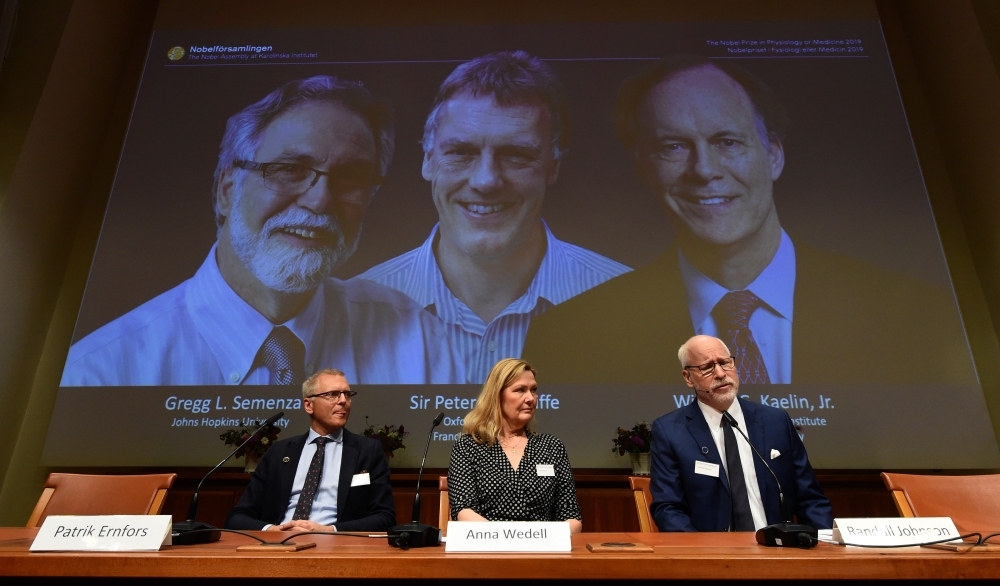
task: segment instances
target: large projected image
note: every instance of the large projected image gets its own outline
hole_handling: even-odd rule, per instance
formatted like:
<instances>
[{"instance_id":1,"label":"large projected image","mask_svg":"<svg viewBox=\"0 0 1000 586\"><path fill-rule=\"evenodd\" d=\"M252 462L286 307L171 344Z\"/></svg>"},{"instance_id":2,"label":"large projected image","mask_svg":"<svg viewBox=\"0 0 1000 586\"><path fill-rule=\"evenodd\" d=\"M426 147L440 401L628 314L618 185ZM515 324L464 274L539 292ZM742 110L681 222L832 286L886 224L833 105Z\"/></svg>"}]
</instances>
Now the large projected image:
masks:
<instances>
[{"instance_id":1,"label":"large projected image","mask_svg":"<svg viewBox=\"0 0 1000 586\"><path fill-rule=\"evenodd\" d=\"M744 397L789 410L817 467L984 468L1000 465L996 448L956 456L945 441L995 443L878 22L864 22L674 23L159 32L154 36L59 392L43 460L50 465L201 465L217 460L212 439L224 430L284 409L283 427L304 428L300 382L319 368L340 368L357 391L354 415L420 430L441 410L447 415L429 455L429 465L441 467L485 376L501 357L525 357L539 370L540 428L563 439L576 467L621 467L609 446L614 428L657 417L694 399L680 376L677 347L698 332L741 345L749 328L757 362L739 367ZM70 439L73 420L114 409L109 435ZM394 465L416 465L415 451L398 453Z\"/></svg>"}]
</instances>

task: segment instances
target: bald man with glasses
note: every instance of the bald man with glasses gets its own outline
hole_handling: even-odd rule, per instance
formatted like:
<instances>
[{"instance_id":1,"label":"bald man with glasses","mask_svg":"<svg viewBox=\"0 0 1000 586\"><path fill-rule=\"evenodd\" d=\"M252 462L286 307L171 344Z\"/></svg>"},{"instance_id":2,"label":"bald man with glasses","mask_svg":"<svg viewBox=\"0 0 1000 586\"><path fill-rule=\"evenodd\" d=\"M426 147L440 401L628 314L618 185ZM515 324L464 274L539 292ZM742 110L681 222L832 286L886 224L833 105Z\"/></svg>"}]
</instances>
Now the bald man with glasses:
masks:
<instances>
[{"instance_id":1,"label":"bald man with glasses","mask_svg":"<svg viewBox=\"0 0 1000 586\"><path fill-rule=\"evenodd\" d=\"M351 433L345 428L356 392L352 391L343 372L335 369L324 369L310 376L303 385L303 406L312 423L307 434L276 442L259 463L244 494L226 521L226 528L244 530L287 531L384 531L395 524L395 508L389 480L389 467L380 443L373 439Z\"/></svg>"},{"instance_id":2,"label":"bald man with glasses","mask_svg":"<svg viewBox=\"0 0 1000 586\"><path fill-rule=\"evenodd\" d=\"M798 522L818 528L832 528L832 509L815 476L805 449L788 414L782 410L748 401L738 396L739 372L754 368L753 364L737 364L737 360L746 361L746 352L738 352L736 359L721 339L699 334L687 340L678 351L684 382L695 391L697 400L656 420L653 424L651 467L652 514L660 531L751 531L782 521L778 487L770 473L741 434L729 423L734 420L778 477L790 512L796 516Z\"/></svg>"}]
</instances>

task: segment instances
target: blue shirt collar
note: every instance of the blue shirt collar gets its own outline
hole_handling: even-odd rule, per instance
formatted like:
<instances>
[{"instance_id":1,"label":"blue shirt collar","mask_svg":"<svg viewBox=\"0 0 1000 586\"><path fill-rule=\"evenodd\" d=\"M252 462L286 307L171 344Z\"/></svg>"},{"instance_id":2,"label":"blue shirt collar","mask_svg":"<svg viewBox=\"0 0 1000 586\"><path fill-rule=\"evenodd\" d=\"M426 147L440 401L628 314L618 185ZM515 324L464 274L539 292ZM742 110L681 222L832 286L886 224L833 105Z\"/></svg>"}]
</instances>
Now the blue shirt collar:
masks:
<instances>
[{"instance_id":1,"label":"blue shirt collar","mask_svg":"<svg viewBox=\"0 0 1000 586\"><path fill-rule=\"evenodd\" d=\"M334 442L339 443L343 443L343 428L339 428L336 432L323 436L330 439ZM306 440L305 445L311 444L320 434L311 427L310 428Z\"/></svg>"},{"instance_id":2,"label":"blue shirt collar","mask_svg":"<svg viewBox=\"0 0 1000 586\"><path fill-rule=\"evenodd\" d=\"M197 329L212 351L224 376L234 373L240 373L240 380L229 383L242 382L253 369L256 355L267 336L276 325L285 325L302 341L306 349L306 364L315 364L321 343L315 338L321 334L317 326L322 323L324 311L322 290L323 284L319 286L304 310L283 324L273 324L259 312L243 300L229 285L221 274L216 260L217 242L189 284L185 293L188 310Z\"/></svg>"},{"instance_id":3,"label":"blue shirt collar","mask_svg":"<svg viewBox=\"0 0 1000 586\"><path fill-rule=\"evenodd\" d=\"M779 247L771 261L752 283L746 287L773 311L790 321L793 321L794 287L796 270L794 246L786 232L782 229ZM716 283L688 262L682 252L678 249L680 271L688 297L688 304L692 320L696 327L707 319L716 305L729 290Z\"/></svg>"},{"instance_id":4,"label":"blue shirt collar","mask_svg":"<svg viewBox=\"0 0 1000 586\"><path fill-rule=\"evenodd\" d=\"M434 243L440 230L437 223L424 243L416 251L413 263L412 280L404 289L422 306L430 309L446 323L456 323L468 330L483 334L487 325L450 291L445 282L433 251ZM559 289L558 284L569 278L563 275L570 263L561 244L554 236L546 223L542 220L546 241L546 252L533 279L525 293L501 312L496 318L511 314L525 314L533 312L541 303L547 307L560 303L572 296L568 291Z\"/></svg>"}]
</instances>

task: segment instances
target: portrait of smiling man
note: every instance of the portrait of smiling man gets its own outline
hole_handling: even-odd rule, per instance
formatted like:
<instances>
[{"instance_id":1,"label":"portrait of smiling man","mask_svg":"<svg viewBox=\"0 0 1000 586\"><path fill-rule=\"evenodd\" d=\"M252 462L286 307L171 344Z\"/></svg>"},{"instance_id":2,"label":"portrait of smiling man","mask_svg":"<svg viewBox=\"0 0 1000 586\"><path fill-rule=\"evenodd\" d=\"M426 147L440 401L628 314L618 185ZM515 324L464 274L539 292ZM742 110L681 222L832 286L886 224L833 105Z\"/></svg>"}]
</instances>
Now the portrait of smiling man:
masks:
<instances>
[{"instance_id":1,"label":"portrait of smiling man","mask_svg":"<svg viewBox=\"0 0 1000 586\"><path fill-rule=\"evenodd\" d=\"M439 221L422 246L370 269L359 277L398 289L435 314L447 326L450 337L463 362L468 383L482 383L492 367L500 358L520 356L530 320L587 289L628 271L627 267L593 252L558 240L540 216L546 191L557 180L567 141L566 109L561 84L546 63L522 51L491 53L458 66L441 85L424 128L422 177L429 182Z\"/></svg>"},{"instance_id":2,"label":"portrait of smiling man","mask_svg":"<svg viewBox=\"0 0 1000 586\"><path fill-rule=\"evenodd\" d=\"M408 297L368 281L338 281L329 275L355 252L367 206L388 171L394 148L393 114L389 104L371 95L361 84L323 75L287 83L230 118L220 149L213 190L218 239L194 277L93 332L71 346L61 386L215 385L238 384L301 385L304 374L333 363L341 366L347 377L360 383L445 383L465 380L441 324Z\"/></svg>"},{"instance_id":3,"label":"portrait of smiling man","mask_svg":"<svg viewBox=\"0 0 1000 586\"><path fill-rule=\"evenodd\" d=\"M755 75L726 61L675 55L628 79L619 93L615 125L623 145L633 155L640 177L660 202L675 231L675 244L650 265L612 280L554 309L531 324L523 355L555 382L596 382L580 364L605 363L617 382L650 383L671 381L671 373L661 358L694 334L720 337L732 348L741 381L753 385L807 382L976 382L954 299L941 288L856 259L814 248L801 237L793 237L783 228L773 191L786 166L785 139L791 120L774 91ZM907 369L885 368L886 364L907 364Z\"/></svg>"}]
</instances>

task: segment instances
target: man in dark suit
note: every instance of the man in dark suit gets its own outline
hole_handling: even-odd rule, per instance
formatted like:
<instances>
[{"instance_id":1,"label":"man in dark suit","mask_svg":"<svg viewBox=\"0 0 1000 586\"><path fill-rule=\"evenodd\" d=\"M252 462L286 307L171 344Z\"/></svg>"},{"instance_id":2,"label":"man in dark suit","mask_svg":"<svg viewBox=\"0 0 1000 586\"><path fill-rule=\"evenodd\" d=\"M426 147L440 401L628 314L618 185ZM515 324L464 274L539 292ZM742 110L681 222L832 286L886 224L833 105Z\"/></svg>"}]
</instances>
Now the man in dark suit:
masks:
<instances>
[{"instance_id":1,"label":"man in dark suit","mask_svg":"<svg viewBox=\"0 0 1000 586\"><path fill-rule=\"evenodd\" d=\"M244 494L225 522L228 529L287 531L384 531L395 524L395 510L389 479L389 467L380 443L375 440L351 433L344 427L350 414L352 397L357 393L351 390L342 371L327 368L314 374L303 385L304 408L311 418L311 429L307 434L276 442L260 461Z\"/></svg>"},{"instance_id":2,"label":"man in dark suit","mask_svg":"<svg viewBox=\"0 0 1000 586\"><path fill-rule=\"evenodd\" d=\"M832 527L832 506L818 484L804 447L788 415L783 410L738 399L739 379L734 359L722 340L708 336L695 336L682 345L678 354L685 383L696 392L697 400L656 420L653 424L651 467L652 514L660 531L751 531L782 520L777 487L772 476L738 431L732 428L729 417L737 422L780 480L789 511L796 515L798 522L820 528Z\"/></svg>"},{"instance_id":3,"label":"man in dark suit","mask_svg":"<svg viewBox=\"0 0 1000 586\"><path fill-rule=\"evenodd\" d=\"M945 290L850 258L818 250L784 232L773 198L773 184L785 168L783 137L789 122L784 109L764 82L729 63L676 56L625 82L620 95L616 122L622 143L633 153L641 176L662 202L676 233L676 244L650 265L606 282L558 306L532 322L522 354L552 383L669 383L674 378L661 359L693 334L717 335L731 346L744 384L876 382L977 384L955 300ZM579 364L602 363L597 375Z\"/></svg>"}]
</instances>

